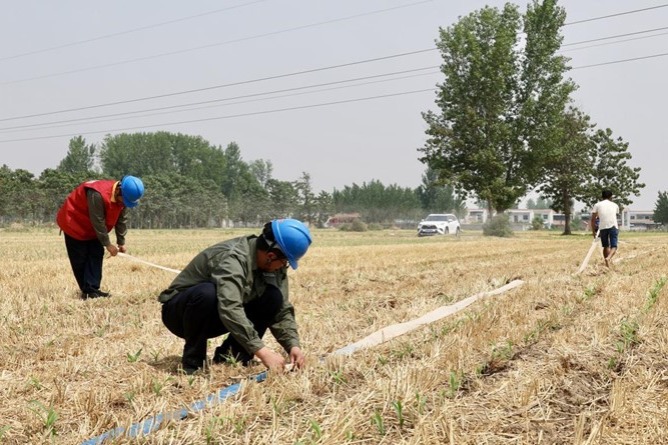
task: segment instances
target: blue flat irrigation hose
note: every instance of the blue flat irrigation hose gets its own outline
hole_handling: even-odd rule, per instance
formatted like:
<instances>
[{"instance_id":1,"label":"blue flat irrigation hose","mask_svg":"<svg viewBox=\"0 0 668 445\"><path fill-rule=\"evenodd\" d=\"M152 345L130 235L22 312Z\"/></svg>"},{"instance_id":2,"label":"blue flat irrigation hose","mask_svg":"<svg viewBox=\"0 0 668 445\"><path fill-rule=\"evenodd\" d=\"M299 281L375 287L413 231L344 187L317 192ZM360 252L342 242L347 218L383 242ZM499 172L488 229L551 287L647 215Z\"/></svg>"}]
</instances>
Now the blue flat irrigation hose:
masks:
<instances>
[{"instance_id":1,"label":"blue flat irrigation hose","mask_svg":"<svg viewBox=\"0 0 668 445\"><path fill-rule=\"evenodd\" d=\"M181 420L187 417L188 413L201 411L209 407L219 404L228 398L236 394L241 389L241 383L236 383L206 397L206 399L197 401L191 404L189 408L184 408L171 412L158 414L153 417L137 423L132 424L129 428L119 427L82 442L82 445L95 445L102 444L104 441L122 437L135 438L149 434L159 428L162 422L172 420ZM249 378L259 383L265 380L267 376L266 371Z\"/></svg>"}]
</instances>

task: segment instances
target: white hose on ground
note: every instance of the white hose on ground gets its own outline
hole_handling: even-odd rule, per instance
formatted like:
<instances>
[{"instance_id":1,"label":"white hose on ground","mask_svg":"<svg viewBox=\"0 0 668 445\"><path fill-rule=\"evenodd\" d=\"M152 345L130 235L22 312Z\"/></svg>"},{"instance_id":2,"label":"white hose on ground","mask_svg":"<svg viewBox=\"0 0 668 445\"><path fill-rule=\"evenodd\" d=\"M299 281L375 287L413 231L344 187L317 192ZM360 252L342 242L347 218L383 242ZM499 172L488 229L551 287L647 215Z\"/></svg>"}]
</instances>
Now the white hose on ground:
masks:
<instances>
[{"instance_id":1,"label":"white hose on ground","mask_svg":"<svg viewBox=\"0 0 668 445\"><path fill-rule=\"evenodd\" d=\"M177 274L181 272L180 270L173 269L162 266L146 261L125 253L120 252L116 255L126 258L127 258L140 263L156 268L167 271L172 272Z\"/></svg>"},{"instance_id":2,"label":"white hose on ground","mask_svg":"<svg viewBox=\"0 0 668 445\"><path fill-rule=\"evenodd\" d=\"M354 343L332 352L332 355L343 355L348 356L357 350L377 345L416 329L422 326L433 322L458 312L480 299L494 295L500 294L519 286L525 283L521 280L513 280L505 285L492 291L484 292L473 295L451 305L440 307L418 318L409 321L388 326L371 334L364 338Z\"/></svg>"},{"instance_id":3,"label":"white hose on ground","mask_svg":"<svg viewBox=\"0 0 668 445\"><path fill-rule=\"evenodd\" d=\"M576 275L581 273L586 267L597 245L599 238L599 231L597 231L596 235L589 250L580 267L576 273Z\"/></svg>"}]
</instances>

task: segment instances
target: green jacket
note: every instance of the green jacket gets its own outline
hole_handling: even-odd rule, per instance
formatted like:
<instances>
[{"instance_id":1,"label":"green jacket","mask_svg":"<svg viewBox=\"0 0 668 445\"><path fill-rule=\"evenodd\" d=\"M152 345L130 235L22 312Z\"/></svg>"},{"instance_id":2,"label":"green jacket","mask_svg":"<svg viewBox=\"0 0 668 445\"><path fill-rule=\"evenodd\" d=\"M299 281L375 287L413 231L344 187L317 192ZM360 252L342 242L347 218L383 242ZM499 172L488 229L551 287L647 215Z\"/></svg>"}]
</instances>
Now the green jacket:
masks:
<instances>
[{"instance_id":1,"label":"green jacket","mask_svg":"<svg viewBox=\"0 0 668 445\"><path fill-rule=\"evenodd\" d=\"M181 291L203 282L213 282L216 286L218 305L218 314L223 324L244 349L251 355L265 346L245 314L243 305L262 295L268 283L279 288L283 296L283 303L274 323L270 328L271 332L288 354L292 347L299 346L299 338L292 304L288 301L288 277L285 269L269 273L261 271L256 265L256 235L235 238L221 242L207 248L194 257L188 265L181 271L168 288L159 295L158 301L165 303Z\"/></svg>"}]
</instances>

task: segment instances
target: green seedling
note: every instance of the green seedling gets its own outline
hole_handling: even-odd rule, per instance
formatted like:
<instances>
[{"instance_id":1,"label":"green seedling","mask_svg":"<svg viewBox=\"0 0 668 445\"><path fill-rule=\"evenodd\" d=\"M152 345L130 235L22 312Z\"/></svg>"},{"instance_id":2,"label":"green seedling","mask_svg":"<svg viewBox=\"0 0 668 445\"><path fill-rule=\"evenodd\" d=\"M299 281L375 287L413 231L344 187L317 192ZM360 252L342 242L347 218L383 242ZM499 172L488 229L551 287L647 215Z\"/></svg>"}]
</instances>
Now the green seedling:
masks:
<instances>
[{"instance_id":1,"label":"green seedling","mask_svg":"<svg viewBox=\"0 0 668 445\"><path fill-rule=\"evenodd\" d=\"M647 299L645 306L645 311L649 310L655 305L658 298L660 292L665 285L668 280L668 277L663 276L659 279L650 290L648 294Z\"/></svg>"},{"instance_id":2,"label":"green seedling","mask_svg":"<svg viewBox=\"0 0 668 445\"><path fill-rule=\"evenodd\" d=\"M130 403L132 403L136 395L134 391L129 391L124 394L125 399Z\"/></svg>"},{"instance_id":3,"label":"green seedling","mask_svg":"<svg viewBox=\"0 0 668 445\"><path fill-rule=\"evenodd\" d=\"M142 349L141 347L135 354L127 353L127 359L129 363L132 363L137 362L138 359L142 352L143 347Z\"/></svg>"},{"instance_id":4,"label":"green seedling","mask_svg":"<svg viewBox=\"0 0 668 445\"><path fill-rule=\"evenodd\" d=\"M374 414L371 418L372 424L374 424L378 430L379 434L384 435L386 434L386 429L385 427L383 418L381 413L377 410L375 410Z\"/></svg>"},{"instance_id":5,"label":"green seedling","mask_svg":"<svg viewBox=\"0 0 668 445\"><path fill-rule=\"evenodd\" d=\"M322 430L319 424L319 423L314 420L309 420L310 427L313 437L315 441L319 440L322 436Z\"/></svg>"},{"instance_id":6,"label":"green seedling","mask_svg":"<svg viewBox=\"0 0 668 445\"><path fill-rule=\"evenodd\" d=\"M160 382L160 381L154 379L152 382L152 388L153 392L157 395L160 395L162 391L166 385L171 379L171 377L168 377L164 382Z\"/></svg>"},{"instance_id":7,"label":"green seedling","mask_svg":"<svg viewBox=\"0 0 668 445\"><path fill-rule=\"evenodd\" d=\"M397 415L400 430L401 429L402 429L404 424L403 409L403 405L401 400L398 400L391 403Z\"/></svg>"},{"instance_id":8,"label":"green seedling","mask_svg":"<svg viewBox=\"0 0 668 445\"><path fill-rule=\"evenodd\" d=\"M634 346L640 343L640 340L638 334L639 326L636 321L632 321L624 320L620 327L620 333L622 337L624 349Z\"/></svg>"},{"instance_id":9,"label":"green seedling","mask_svg":"<svg viewBox=\"0 0 668 445\"><path fill-rule=\"evenodd\" d=\"M341 370L337 370L335 371L331 371L329 372L332 379L336 385L341 385L347 383L347 381Z\"/></svg>"},{"instance_id":10,"label":"green seedling","mask_svg":"<svg viewBox=\"0 0 668 445\"><path fill-rule=\"evenodd\" d=\"M417 391L415 395L416 399L418 413L422 415L424 413L424 409L426 404L426 398L419 393Z\"/></svg>"},{"instance_id":11,"label":"green seedling","mask_svg":"<svg viewBox=\"0 0 668 445\"><path fill-rule=\"evenodd\" d=\"M57 434L55 428L55 423L58 419L58 415L53 407L46 407L38 401L31 402L38 407L36 408L29 408L44 422L44 431L48 431L50 435L54 436Z\"/></svg>"},{"instance_id":12,"label":"green seedling","mask_svg":"<svg viewBox=\"0 0 668 445\"><path fill-rule=\"evenodd\" d=\"M451 370L449 378L450 393L450 397L454 397L454 396L459 389L461 385L461 377L460 373Z\"/></svg>"}]
</instances>

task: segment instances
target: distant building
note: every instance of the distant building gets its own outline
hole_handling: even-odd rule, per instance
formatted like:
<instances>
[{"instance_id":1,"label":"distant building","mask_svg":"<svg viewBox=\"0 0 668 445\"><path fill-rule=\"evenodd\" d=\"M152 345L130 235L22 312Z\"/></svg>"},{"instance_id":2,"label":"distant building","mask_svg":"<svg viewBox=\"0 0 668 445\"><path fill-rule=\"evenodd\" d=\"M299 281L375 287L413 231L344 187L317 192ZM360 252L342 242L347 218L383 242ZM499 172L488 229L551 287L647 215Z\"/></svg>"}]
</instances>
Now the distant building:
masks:
<instances>
[{"instance_id":1,"label":"distant building","mask_svg":"<svg viewBox=\"0 0 668 445\"><path fill-rule=\"evenodd\" d=\"M526 229L532 225L533 220L537 217L541 218L543 225L547 228L551 228L554 224L563 226L564 217L562 214L560 219L558 214L551 209L509 209L504 212L508 215L510 223L519 228ZM467 215L461 222L471 225L482 224L486 223L489 217L488 209L473 208L475 209L467 209Z\"/></svg>"},{"instance_id":2,"label":"distant building","mask_svg":"<svg viewBox=\"0 0 668 445\"><path fill-rule=\"evenodd\" d=\"M540 217L543 221L544 226L547 228L551 228L555 221L555 216L557 216L554 210L550 209L533 209L534 216Z\"/></svg>"},{"instance_id":3,"label":"distant building","mask_svg":"<svg viewBox=\"0 0 668 445\"><path fill-rule=\"evenodd\" d=\"M524 225L530 225L533 218L533 209L508 209L505 213L507 214L511 223L517 225L517 224Z\"/></svg>"},{"instance_id":4,"label":"distant building","mask_svg":"<svg viewBox=\"0 0 668 445\"><path fill-rule=\"evenodd\" d=\"M563 227L565 224L565 215L556 213L553 209L510 209L505 212L509 217L511 224L524 230L530 228L536 218L540 218L545 228L551 228L557 226Z\"/></svg>"},{"instance_id":5,"label":"distant building","mask_svg":"<svg viewBox=\"0 0 668 445\"><path fill-rule=\"evenodd\" d=\"M535 218L539 217L543 222L545 228L565 228L565 215L561 213L557 213L551 209L509 209L504 212L508 215L510 223L517 229L525 230L530 228ZM618 224L621 230L644 230L654 228L659 225L652 220L654 212L650 210L635 210L628 208L624 208L618 218ZM467 214L462 220L462 224L473 225L480 225L485 223L489 217L487 209L474 208L472 209L467 209ZM589 230L590 213L584 211L579 213L574 211L572 228L576 230Z\"/></svg>"},{"instance_id":6,"label":"distant building","mask_svg":"<svg viewBox=\"0 0 668 445\"><path fill-rule=\"evenodd\" d=\"M653 219L654 212L650 210L634 210L627 207L622 210L617 219L619 228L622 230L645 230L657 227L659 224L655 223ZM583 221L586 225L587 230L589 229L590 213L584 212L581 215Z\"/></svg>"},{"instance_id":7,"label":"distant building","mask_svg":"<svg viewBox=\"0 0 668 445\"><path fill-rule=\"evenodd\" d=\"M622 210L619 220L620 226L628 230L645 230L657 227L659 225L653 219L654 211L648 210L633 210L629 208L626 208Z\"/></svg>"},{"instance_id":8,"label":"distant building","mask_svg":"<svg viewBox=\"0 0 668 445\"><path fill-rule=\"evenodd\" d=\"M483 224L487 221L488 217L488 213L487 209L473 208L475 209L467 209L467 215L464 217L462 222L466 224Z\"/></svg>"}]
</instances>

